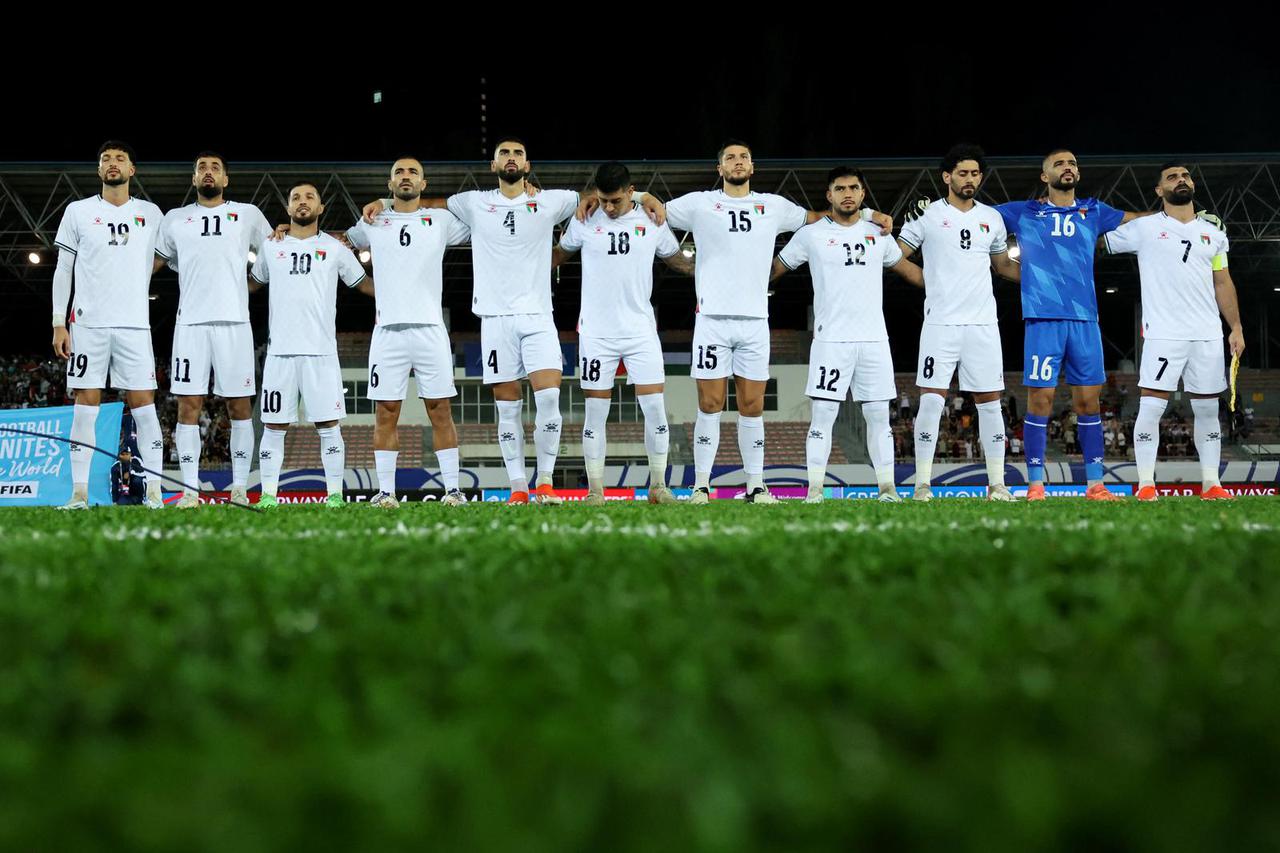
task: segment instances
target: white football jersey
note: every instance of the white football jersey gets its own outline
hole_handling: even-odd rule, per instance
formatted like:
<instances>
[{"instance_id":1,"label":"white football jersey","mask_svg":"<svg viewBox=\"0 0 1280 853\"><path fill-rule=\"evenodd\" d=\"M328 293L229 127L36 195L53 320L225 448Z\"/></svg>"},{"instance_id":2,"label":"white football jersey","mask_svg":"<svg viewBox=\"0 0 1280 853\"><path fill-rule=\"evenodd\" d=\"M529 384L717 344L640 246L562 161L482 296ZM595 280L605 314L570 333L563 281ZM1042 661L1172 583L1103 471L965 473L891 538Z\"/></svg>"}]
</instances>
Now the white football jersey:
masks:
<instances>
[{"instance_id":1,"label":"white football jersey","mask_svg":"<svg viewBox=\"0 0 1280 853\"><path fill-rule=\"evenodd\" d=\"M883 310L883 269L896 265L904 257L892 236L881 236L879 226L858 220L846 227L826 218L798 230L777 257L792 271L804 264L809 263L815 294L814 340L836 342L883 341L888 339Z\"/></svg>"},{"instance_id":2,"label":"white football jersey","mask_svg":"<svg viewBox=\"0 0 1280 853\"><path fill-rule=\"evenodd\" d=\"M442 264L446 247L466 243L471 231L448 210L424 208L410 213L398 213L389 209L376 216L372 225L361 220L346 232L354 247L371 249L376 291L376 326L404 324L443 325L442 302Z\"/></svg>"},{"instance_id":3,"label":"white football jersey","mask_svg":"<svg viewBox=\"0 0 1280 853\"><path fill-rule=\"evenodd\" d=\"M247 280L250 251L257 252L273 229L255 205L227 201L215 207L204 207L196 203L172 210L164 217L155 252L178 269L180 290L177 323L183 325L223 322L249 322Z\"/></svg>"},{"instance_id":4,"label":"white football jersey","mask_svg":"<svg viewBox=\"0 0 1280 853\"><path fill-rule=\"evenodd\" d=\"M594 337L623 338L651 335L657 327L651 303L654 259L670 257L679 251L679 245L669 227L655 225L638 204L632 210L612 220L600 207L584 223L571 219L560 245L568 251L581 251L582 269L581 307L577 331Z\"/></svg>"},{"instance_id":5,"label":"white football jersey","mask_svg":"<svg viewBox=\"0 0 1280 853\"><path fill-rule=\"evenodd\" d=\"M578 193L565 190L543 190L533 197L523 194L513 199L506 198L498 189L486 191L469 191L448 197L448 210L471 229L474 279L472 310L478 317L523 314L551 314L551 260L553 228L575 213L578 203Z\"/></svg>"},{"instance_id":6,"label":"white football jersey","mask_svg":"<svg viewBox=\"0 0 1280 853\"><path fill-rule=\"evenodd\" d=\"M1227 267L1228 238L1221 230L1197 219L1184 224L1162 212L1155 215L1134 219L1103 236L1106 246L1111 253L1136 253L1139 264L1143 334L1147 338L1167 340L1218 340L1223 334L1213 279L1213 269Z\"/></svg>"},{"instance_id":7,"label":"white football jersey","mask_svg":"<svg viewBox=\"0 0 1280 853\"><path fill-rule=\"evenodd\" d=\"M709 315L767 318L769 280L777 238L780 233L795 231L806 224L807 211L782 196L753 192L742 198L732 198L721 190L690 193L670 201L666 207L668 224L673 228L691 232L696 245L695 278L698 311Z\"/></svg>"},{"instance_id":8,"label":"white football jersey","mask_svg":"<svg viewBox=\"0 0 1280 853\"><path fill-rule=\"evenodd\" d=\"M337 283L340 278L349 287L356 287L366 276L360 264L352 252L330 235L322 232L305 240L289 236L279 241L268 241L258 255L252 269L254 279L269 286L269 355L336 355L336 311Z\"/></svg>"},{"instance_id":9,"label":"white football jersey","mask_svg":"<svg viewBox=\"0 0 1280 853\"><path fill-rule=\"evenodd\" d=\"M982 325L997 323L990 256L1007 251L1007 232L1000 213L988 205L977 203L967 211L960 211L943 198L930 204L922 216L902 226L899 238L913 249L922 250L926 293L924 323L935 325Z\"/></svg>"},{"instance_id":10,"label":"white football jersey","mask_svg":"<svg viewBox=\"0 0 1280 853\"><path fill-rule=\"evenodd\" d=\"M115 206L98 195L69 203L65 209L55 239L55 246L75 255L74 274L73 322L90 327L149 328L149 287L163 214L155 204L132 196L123 205Z\"/></svg>"}]
</instances>

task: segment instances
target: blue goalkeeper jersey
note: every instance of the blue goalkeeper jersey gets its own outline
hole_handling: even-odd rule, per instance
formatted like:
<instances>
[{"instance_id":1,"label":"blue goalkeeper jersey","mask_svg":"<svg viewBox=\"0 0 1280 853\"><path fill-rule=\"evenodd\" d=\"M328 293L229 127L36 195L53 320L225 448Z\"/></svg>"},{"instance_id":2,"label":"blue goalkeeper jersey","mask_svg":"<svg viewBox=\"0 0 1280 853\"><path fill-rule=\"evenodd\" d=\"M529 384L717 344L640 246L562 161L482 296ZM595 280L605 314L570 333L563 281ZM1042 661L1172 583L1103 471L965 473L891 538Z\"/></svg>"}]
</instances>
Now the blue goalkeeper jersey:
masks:
<instances>
[{"instance_id":1,"label":"blue goalkeeper jersey","mask_svg":"<svg viewBox=\"0 0 1280 853\"><path fill-rule=\"evenodd\" d=\"M1094 277L1094 256L1098 238L1120 226L1124 213L1092 198L1084 198L1071 207L1061 207L1034 200L1013 202L996 206L1005 222L1008 233L1016 236L1020 251L1022 307L1024 319L1061 319L1097 322L1098 316Z\"/></svg>"}]
</instances>

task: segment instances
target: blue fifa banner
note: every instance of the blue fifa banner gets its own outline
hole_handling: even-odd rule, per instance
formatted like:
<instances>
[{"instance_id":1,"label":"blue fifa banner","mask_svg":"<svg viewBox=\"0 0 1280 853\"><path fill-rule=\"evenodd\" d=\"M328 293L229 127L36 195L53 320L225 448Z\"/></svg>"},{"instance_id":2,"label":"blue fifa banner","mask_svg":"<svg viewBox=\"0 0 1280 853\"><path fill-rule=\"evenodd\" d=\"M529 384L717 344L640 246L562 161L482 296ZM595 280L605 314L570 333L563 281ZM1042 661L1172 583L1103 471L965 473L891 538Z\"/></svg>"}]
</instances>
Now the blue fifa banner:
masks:
<instances>
[{"instance_id":1,"label":"blue fifa banner","mask_svg":"<svg viewBox=\"0 0 1280 853\"><path fill-rule=\"evenodd\" d=\"M43 408L0 410L0 506L55 506L70 501L73 487L70 460L70 442L73 406ZM117 402L99 405L94 444L107 453L88 450L91 455L88 498L90 504L110 504L110 470L118 454L124 404Z\"/></svg>"}]
</instances>

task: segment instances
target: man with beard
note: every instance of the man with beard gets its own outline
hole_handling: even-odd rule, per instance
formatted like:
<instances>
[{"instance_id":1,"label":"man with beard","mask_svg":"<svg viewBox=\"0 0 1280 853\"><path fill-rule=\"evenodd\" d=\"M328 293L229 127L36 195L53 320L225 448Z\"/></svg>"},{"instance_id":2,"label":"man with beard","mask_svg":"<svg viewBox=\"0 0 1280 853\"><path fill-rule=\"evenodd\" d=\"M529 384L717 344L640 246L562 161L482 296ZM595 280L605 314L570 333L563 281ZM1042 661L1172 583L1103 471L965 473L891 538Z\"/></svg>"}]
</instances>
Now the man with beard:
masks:
<instances>
[{"instance_id":1,"label":"man with beard","mask_svg":"<svg viewBox=\"0 0 1280 853\"><path fill-rule=\"evenodd\" d=\"M808 211L779 195L752 192L750 182L754 169L750 147L740 140L728 140L717 154L717 169L725 184L721 190L688 193L667 203L666 214L670 227L691 232L697 247L695 281L697 298L691 373L697 381L699 411L694 432L695 486L690 504L703 505L710 503L710 479L719 443L721 415L725 407L728 377L734 376L738 413L738 442L746 478L746 502L764 504L778 503L764 485L765 430L763 416L765 391L769 377L770 342L767 294L777 236L824 218L825 213ZM864 209L859 216L876 221L887 235L893 221L885 215ZM639 198L648 204L652 197L642 193Z\"/></svg>"},{"instance_id":2,"label":"man with beard","mask_svg":"<svg viewBox=\"0 0 1280 853\"><path fill-rule=\"evenodd\" d=\"M1093 275L1094 252L1100 237L1129 221L1151 213L1122 212L1092 198L1075 198L1081 175L1077 159L1069 149L1054 149L1043 159L1041 179L1047 186L1046 198L1006 203L997 207L1019 245L1024 323L1024 383L1028 388L1028 407L1023 426L1029 485L1027 500L1043 500L1047 426L1060 373L1071 386L1081 451L1084 456L1089 500L1120 500L1102 484L1104 447L1099 395L1106 378ZM1202 212L1195 215L1218 227L1218 217Z\"/></svg>"},{"instance_id":3,"label":"man with beard","mask_svg":"<svg viewBox=\"0 0 1280 853\"><path fill-rule=\"evenodd\" d=\"M299 396L318 431L330 507L343 507L342 489L345 466L345 447L338 424L345 415L345 394L337 352L335 320L338 279L372 297L375 287L352 252L334 237L318 230L318 219L324 210L317 185L305 180L291 187L288 194L289 234L260 251L250 273L257 283L270 286L268 351L264 366L260 409L264 428L259 454L262 485L261 508L275 508L287 427L297 420Z\"/></svg>"},{"instance_id":4,"label":"man with beard","mask_svg":"<svg viewBox=\"0 0 1280 853\"><path fill-rule=\"evenodd\" d=\"M534 439L537 451L536 501L550 506L562 503L551 482L561 438L560 389L563 359L552 313L551 284L552 233L556 225L573 215L581 198L575 190L546 190L530 195L525 181L531 170L526 145L516 137L504 136L496 143L490 169L498 176L497 190L460 192L445 199L424 199L419 204L431 208L445 207L471 230L474 280L472 310L481 320L483 382L492 386L497 413L499 444L511 484L510 504L528 504L530 499L525 466L521 379L527 377L532 388L536 410ZM389 204L380 200L364 207L364 220L371 223ZM661 206L651 201L645 208L661 224Z\"/></svg>"},{"instance_id":5,"label":"man with beard","mask_svg":"<svg viewBox=\"0 0 1280 853\"><path fill-rule=\"evenodd\" d=\"M200 442L199 418L213 371L213 392L225 400L231 424L230 447L232 463L231 502L248 505L247 484L254 446L252 415L255 367L253 335L249 320L246 274L250 253L258 253L272 229L257 206L225 200L224 193L229 181L224 157L210 150L197 155L192 178L198 197L194 203L171 211L163 218L156 250L157 266L167 262L178 270L180 294L174 335L171 389L178 401L178 419L174 435L184 487L178 508L198 507Z\"/></svg>"},{"instance_id":6,"label":"man with beard","mask_svg":"<svg viewBox=\"0 0 1280 853\"><path fill-rule=\"evenodd\" d=\"M130 180L135 173L133 150L124 142L108 141L98 151L98 174L103 184L100 195L71 202L64 211L55 240L59 255L53 283L53 346L56 356L68 361L67 388L75 390L70 453L74 494L63 509L87 509L88 483L98 409L110 370L111 386L123 390L135 422L142 465L159 474L163 464L163 437L154 404L155 368L149 321L149 290L162 214L153 203L130 196ZM163 507L160 478L148 475L145 504L154 510ZM67 315L74 277L73 333L67 329Z\"/></svg>"},{"instance_id":7,"label":"man with beard","mask_svg":"<svg viewBox=\"0 0 1280 853\"><path fill-rule=\"evenodd\" d=\"M827 218L798 230L773 262L772 279L809 263L814 287L814 331L806 393L811 399L811 423L806 445L809 504L822 502L826 468L832 448L832 434L840 406L850 393L860 404L867 429L867 447L879 487L880 502L899 502L894 483L894 444L890 424L889 401L896 396L892 358L882 306L884 269L891 269L918 287L926 284L919 267L905 259L892 239L880 236L878 226L862 221L859 215L865 194L865 181L859 169L840 165L829 171L827 197L831 207Z\"/></svg>"},{"instance_id":8,"label":"man with beard","mask_svg":"<svg viewBox=\"0 0 1280 853\"><path fill-rule=\"evenodd\" d=\"M411 369L431 423L434 447L446 493L441 503L448 506L464 506L465 498L459 490L459 456L457 435L451 412L451 398L455 396L452 351L442 312L442 262L446 248L468 241L470 229L448 210L421 210L418 203L427 183L420 160L408 156L394 162L388 184L393 196L393 207L376 215L372 223L358 222L346 234L354 247L371 249L377 289L376 321L369 352L368 398L377 402L374 443L379 492L370 502L375 508L396 509L395 478L399 445L397 427Z\"/></svg>"},{"instance_id":9,"label":"man with beard","mask_svg":"<svg viewBox=\"0 0 1280 853\"><path fill-rule=\"evenodd\" d=\"M1202 468L1202 499L1232 499L1219 483L1220 445L1219 396L1226 388L1222 331L1219 311L1230 327L1229 346L1234 357L1245 348L1235 288L1228 269L1229 243L1224 231L1198 218L1193 205L1195 186L1188 168L1175 162L1162 166L1155 192L1163 201L1161 213L1125 224L1103 237L1107 250L1114 253L1137 253L1140 272L1143 346L1139 382L1141 401L1135 428L1135 450L1139 479L1138 501L1157 500L1154 477L1159 438L1159 420L1181 377L1194 414L1194 441Z\"/></svg>"},{"instance_id":10,"label":"man with beard","mask_svg":"<svg viewBox=\"0 0 1280 853\"><path fill-rule=\"evenodd\" d=\"M942 181L948 188L947 196L928 205L919 216L903 225L898 242L905 258L923 249L926 298L918 359L917 385L920 393L915 442L916 470L914 500L931 500L931 472L945 400L954 373L959 370L959 391L972 393L977 406L980 437L986 463L990 500L1009 501L1014 499L1004 482L1005 430L1000 400L1004 389L1003 360L991 271L1017 282L1020 268L1008 256L1006 231L999 212L975 199L985 170L985 154L977 145L957 144L941 160Z\"/></svg>"}]
</instances>

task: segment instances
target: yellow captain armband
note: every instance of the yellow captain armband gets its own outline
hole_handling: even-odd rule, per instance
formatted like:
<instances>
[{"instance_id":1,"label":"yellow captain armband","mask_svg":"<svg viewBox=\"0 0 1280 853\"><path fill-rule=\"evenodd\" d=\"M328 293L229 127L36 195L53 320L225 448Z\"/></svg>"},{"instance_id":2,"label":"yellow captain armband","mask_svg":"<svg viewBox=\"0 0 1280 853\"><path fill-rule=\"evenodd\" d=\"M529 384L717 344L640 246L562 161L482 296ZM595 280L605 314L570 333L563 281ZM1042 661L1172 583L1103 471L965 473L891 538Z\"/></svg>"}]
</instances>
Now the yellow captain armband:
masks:
<instances>
[{"instance_id":1,"label":"yellow captain armband","mask_svg":"<svg viewBox=\"0 0 1280 853\"><path fill-rule=\"evenodd\" d=\"M1221 253L1212 257L1212 267L1213 271L1219 271L1228 268L1228 257L1226 253Z\"/></svg>"}]
</instances>

